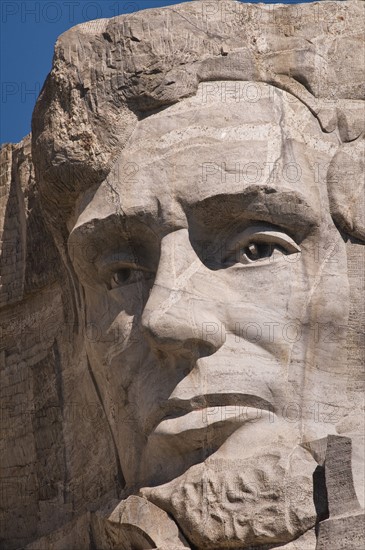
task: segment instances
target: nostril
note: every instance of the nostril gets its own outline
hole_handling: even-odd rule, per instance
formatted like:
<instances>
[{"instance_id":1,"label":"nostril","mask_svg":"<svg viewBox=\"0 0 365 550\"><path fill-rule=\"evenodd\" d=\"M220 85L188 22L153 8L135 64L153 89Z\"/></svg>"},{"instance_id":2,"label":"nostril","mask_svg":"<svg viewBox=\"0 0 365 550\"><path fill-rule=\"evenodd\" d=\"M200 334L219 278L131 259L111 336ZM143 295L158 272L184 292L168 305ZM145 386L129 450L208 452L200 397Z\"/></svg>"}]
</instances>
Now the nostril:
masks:
<instances>
[{"instance_id":1,"label":"nostril","mask_svg":"<svg viewBox=\"0 0 365 550\"><path fill-rule=\"evenodd\" d=\"M146 312L142 318L142 332L149 343L150 346L159 356L169 354L178 354L183 350L184 342L181 338L178 337L178 332L172 323L168 323L166 319L162 320L155 312Z\"/></svg>"},{"instance_id":2,"label":"nostril","mask_svg":"<svg viewBox=\"0 0 365 550\"><path fill-rule=\"evenodd\" d=\"M195 337L191 334L194 332L194 327L187 326L187 323L182 323L172 316L166 316L163 318L154 312L145 312L142 318L142 331L149 342L150 346L156 353L179 356L187 359L191 362L195 362L200 358L212 355L220 348L223 343L222 338L215 338L205 339L202 337Z\"/></svg>"},{"instance_id":3,"label":"nostril","mask_svg":"<svg viewBox=\"0 0 365 550\"><path fill-rule=\"evenodd\" d=\"M195 338L193 338L184 342L184 347L183 345L184 350L190 354L195 360L200 358L209 356L215 353L220 346L215 345L214 343Z\"/></svg>"}]
</instances>

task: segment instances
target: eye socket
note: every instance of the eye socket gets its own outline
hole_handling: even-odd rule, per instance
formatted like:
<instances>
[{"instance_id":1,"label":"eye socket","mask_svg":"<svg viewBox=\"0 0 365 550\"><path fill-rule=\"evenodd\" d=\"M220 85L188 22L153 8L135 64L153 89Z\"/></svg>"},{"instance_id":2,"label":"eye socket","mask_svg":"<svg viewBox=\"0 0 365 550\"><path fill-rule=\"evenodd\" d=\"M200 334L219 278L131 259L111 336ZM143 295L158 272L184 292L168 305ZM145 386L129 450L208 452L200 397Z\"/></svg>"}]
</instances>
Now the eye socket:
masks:
<instances>
[{"instance_id":1,"label":"eye socket","mask_svg":"<svg viewBox=\"0 0 365 550\"><path fill-rule=\"evenodd\" d=\"M111 288L115 288L127 283L130 279L132 275L132 269L128 268L122 268L124 269L120 269L113 274L110 284Z\"/></svg>"},{"instance_id":2,"label":"eye socket","mask_svg":"<svg viewBox=\"0 0 365 550\"><path fill-rule=\"evenodd\" d=\"M118 251L111 254L106 254L101 260L98 267L100 276L109 290L120 288L139 283L143 284L148 280L154 277L156 271L148 266L148 260L137 258L137 255L132 256L132 255L123 251Z\"/></svg>"},{"instance_id":3,"label":"eye socket","mask_svg":"<svg viewBox=\"0 0 365 550\"><path fill-rule=\"evenodd\" d=\"M122 267L111 274L109 281L109 288L112 289L121 288L121 287L136 283L143 283L150 280L154 278L154 272L146 269L133 267Z\"/></svg>"},{"instance_id":4,"label":"eye socket","mask_svg":"<svg viewBox=\"0 0 365 550\"><path fill-rule=\"evenodd\" d=\"M238 263L243 264L250 264L267 259L275 259L285 255L288 255L300 252L300 248L291 237L284 232L274 229L261 226L254 226L246 229L231 240L229 248L231 252L225 256L224 261L225 265L233 265Z\"/></svg>"},{"instance_id":5,"label":"eye socket","mask_svg":"<svg viewBox=\"0 0 365 550\"><path fill-rule=\"evenodd\" d=\"M246 258L251 261L255 261L272 256L275 247L271 244L259 242L255 243L256 242L250 242L247 246L243 248L239 248L237 251L237 262L245 263L242 261Z\"/></svg>"}]
</instances>

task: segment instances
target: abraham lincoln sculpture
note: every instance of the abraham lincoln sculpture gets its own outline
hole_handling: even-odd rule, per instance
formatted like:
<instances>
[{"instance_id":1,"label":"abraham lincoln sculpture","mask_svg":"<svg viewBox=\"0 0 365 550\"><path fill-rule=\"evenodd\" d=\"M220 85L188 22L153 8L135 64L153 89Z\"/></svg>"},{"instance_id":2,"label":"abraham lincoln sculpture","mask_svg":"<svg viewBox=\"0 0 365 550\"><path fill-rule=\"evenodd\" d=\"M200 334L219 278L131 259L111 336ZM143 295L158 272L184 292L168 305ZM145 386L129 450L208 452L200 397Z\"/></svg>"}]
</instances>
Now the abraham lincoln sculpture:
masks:
<instances>
[{"instance_id":1,"label":"abraham lincoln sculpture","mask_svg":"<svg viewBox=\"0 0 365 550\"><path fill-rule=\"evenodd\" d=\"M16 363L5 350L5 377L18 376L16 369L23 369L29 398L35 401L33 409L10 415L12 427L18 418L28 429L30 463L35 462L21 493L7 495L9 509L37 506L37 521L16 533L9 526L5 548L166 549L188 548L200 550L254 549L318 550L362 547L364 483L361 368L364 362L364 342L361 329L364 291L364 113L362 67L355 52L364 51L360 20L364 12L361 2L330 2L291 6L250 5L230 0L202 0L78 25L58 38L52 70L40 94L33 116L31 141L4 148L6 204L3 233L19 245L4 256L21 282L11 286L5 276L5 323L11 309L19 320L33 313L36 330L16 341L16 328L6 334L9 349L33 350ZM14 456L9 453L9 465L19 477ZM16 445L26 447L19 431ZM30 483L37 487L29 497Z\"/></svg>"}]
</instances>

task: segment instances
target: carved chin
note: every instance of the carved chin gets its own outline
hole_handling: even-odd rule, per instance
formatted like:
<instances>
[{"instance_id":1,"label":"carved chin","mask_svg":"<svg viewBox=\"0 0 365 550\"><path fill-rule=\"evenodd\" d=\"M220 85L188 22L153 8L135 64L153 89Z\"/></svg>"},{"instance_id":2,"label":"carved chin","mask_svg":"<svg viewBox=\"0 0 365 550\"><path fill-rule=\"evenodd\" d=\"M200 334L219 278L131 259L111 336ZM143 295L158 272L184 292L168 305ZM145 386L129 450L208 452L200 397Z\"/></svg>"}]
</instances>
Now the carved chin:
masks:
<instances>
[{"instance_id":1,"label":"carved chin","mask_svg":"<svg viewBox=\"0 0 365 550\"><path fill-rule=\"evenodd\" d=\"M198 550L209 549L247 548L253 545L283 543L289 542L314 526L318 518L313 499L313 475L318 465L309 453L301 447L265 450L258 455L239 460L216 459L212 457L205 462L192 467L180 477L162 486L142 489L141 494L173 516L186 537Z\"/></svg>"}]
</instances>

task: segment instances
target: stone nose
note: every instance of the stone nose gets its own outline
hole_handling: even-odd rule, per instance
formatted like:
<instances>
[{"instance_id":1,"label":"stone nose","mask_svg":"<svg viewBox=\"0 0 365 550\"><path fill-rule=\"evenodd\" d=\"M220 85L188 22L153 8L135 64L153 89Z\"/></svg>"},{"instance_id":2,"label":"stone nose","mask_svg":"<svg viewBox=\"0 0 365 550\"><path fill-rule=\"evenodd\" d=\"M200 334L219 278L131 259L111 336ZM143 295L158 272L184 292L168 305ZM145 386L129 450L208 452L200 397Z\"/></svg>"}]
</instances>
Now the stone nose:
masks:
<instances>
[{"instance_id":1,"label":"stone nose","mask_svg":"<svg viewBox=\"0 0 365 550\"><path fill-rule=\"evenodd\" d=\"M197 358L202 356L211 355L221 347L225 340L225 331L214 314L212 303L214 299L209 303L206 299L202 299L198 289L203 283L202 271L207 271L206 276L211 275L196 254L190 243L188 229L180 229L165 236L161 243L161 254L156 278L142 316L142 327L153 349L177 355L186 353Z\"/></svg>"}]
</instances>

